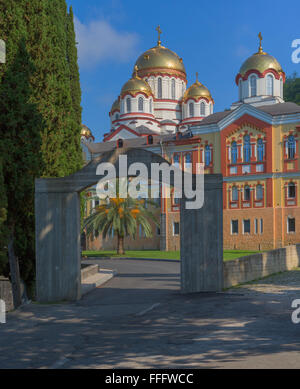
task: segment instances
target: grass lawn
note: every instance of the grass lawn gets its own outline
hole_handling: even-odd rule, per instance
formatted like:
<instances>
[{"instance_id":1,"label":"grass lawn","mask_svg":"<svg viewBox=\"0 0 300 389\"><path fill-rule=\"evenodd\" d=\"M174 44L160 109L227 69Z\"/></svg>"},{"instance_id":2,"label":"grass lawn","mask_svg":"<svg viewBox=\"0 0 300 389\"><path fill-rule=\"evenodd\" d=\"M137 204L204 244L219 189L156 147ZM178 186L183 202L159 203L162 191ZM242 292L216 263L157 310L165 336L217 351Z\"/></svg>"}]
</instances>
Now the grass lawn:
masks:
<instances>
[{"instance_id":1,"label":"grass lawn","mask_svg":"<svg viewBox=\"0 0 300 389\"><path fill-rule=\"evenodd\" d=\"M125 255L120 255L116 254L116 251L83 251L82 254L83 256L92 257L119 257L146 258L169 259L180 260L180 251L170 251L148 250L142 250L138 251L128 250ZM240 257L253 254L254 253L258 253L259 251L232 250L231 250L224 250L224 255L223 257L224 261L231 260Z\"/></svg>"}]
</instances>

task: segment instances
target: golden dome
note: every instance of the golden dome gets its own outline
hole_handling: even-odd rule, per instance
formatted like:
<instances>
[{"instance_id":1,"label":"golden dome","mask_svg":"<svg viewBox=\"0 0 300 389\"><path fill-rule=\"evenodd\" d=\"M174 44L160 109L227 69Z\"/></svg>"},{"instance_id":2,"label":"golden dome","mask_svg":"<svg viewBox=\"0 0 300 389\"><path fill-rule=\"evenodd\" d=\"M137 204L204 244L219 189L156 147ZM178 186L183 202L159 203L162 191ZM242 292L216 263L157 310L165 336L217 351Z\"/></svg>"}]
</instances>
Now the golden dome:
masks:
<instances>
[{"instance_id":1,"label":"golden dome","mask_svg":"<svg viewBox=\"0 0 300 389\"><path fill-rule=\"evenodd\" d=\"M138 66L135 66L135 71L133 77L125 83L121 90L121 96L123 96L128 93L134 96L139 93L141 92L147 95L148 96L153 95L153 93L149 84L145 81L140 78L137 74L138 70Z\"/></svg>"},{"instance_id":2,"label":"golden dome","mask_svg":"<svg viewBox=\"0 0 300 389\"><path fill-rule=\"evenodd\" d=\"M111 112L110 110L111 113L117 110L120 111L120 103L119 99L116 99L113 104L111 108Z\"/></svg>"},{"instance_id":3,"label":"golden dome","mask_svg":"<svg viewBox=\"0 0 300 389\"><path fill-rule=\"evenodd\" d=\"M256 70L262 73L266 70L269 69L273 69L277 72L279 73L283 73L281 66L277 60L272 56L266 53L260 53L258 52L253 55L246 60L241 67L239 73L243 76L250 70Z\"/></svg>"},{"instance_id":4,"label":"golden dome","mask_svg":"<svg viewBox=\"0 0 300 389\"><path fill-rule=\"evenodd\" d=\"M198 79L196 79L196 82L189 87L185 92L183 98L183 100L184 102L191 98L197 100L203 97L209 100L212 100L211 94L210 93L207 87L206 87L198 81ZM198 74L197 77L198 78Z\"/></svg>"},{"instance_id":5,"label":"golden dome","mask_svg":"<svg viewBox=\"0 0 300 389\"><path fill-rule=\"evenodd\" d=\"M261 43L262 39L261 33L259 33L259 35L260 43L258 52L254 54L245 61L241 67L239 73L242 77L243 76L250 70L256 70L261 73L263 73L268 69L272 69L279 73L284 73L281 66L277 60L272 56L268 54L263 51Z\"/></svg>"},{"instance_id":6,"label":"golden dome","mask_svg":"<svg viewBox=\"0 0 300 389\"><path fill-rule=\"evenodd\" d=\"M93 137L91 130L86 126L87 125L82 124L81 129L81 136L85 136L86 138Z\"/></svg>"},{"instance_id":7,"label":"golden dome","mask_svg":"<svg viewBox=\"0 0 300 389\"><path fill-rule=\"evenodd\" d=\"M159 45L152 48L143 53L137 60L135 65L139 67L139 73L144 70L152 69L157 69L174 70L179 71L186 74L185 68L183 64L182 60L177 54L165 47Z\"/></svg>"}]
</instances>

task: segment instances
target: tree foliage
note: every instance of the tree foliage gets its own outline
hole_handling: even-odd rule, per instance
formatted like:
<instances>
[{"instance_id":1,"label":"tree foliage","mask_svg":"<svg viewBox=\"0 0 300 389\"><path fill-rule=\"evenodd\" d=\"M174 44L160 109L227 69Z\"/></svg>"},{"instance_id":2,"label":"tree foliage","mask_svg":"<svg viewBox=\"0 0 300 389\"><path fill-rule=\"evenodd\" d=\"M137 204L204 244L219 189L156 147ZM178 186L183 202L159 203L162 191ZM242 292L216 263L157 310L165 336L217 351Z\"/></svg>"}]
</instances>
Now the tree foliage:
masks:
<instances>
[{"instance_id":1,"label":"tree foliage","mask_svg":"<svg viewBox=\"0 0 300 389\"><path fill-rule=\"evenodd\" d=\"M0 173L0 273L7 273L7 241L12 237L14 244L14 250L19 260L22 278L28 285L32 285L35 277L34 184L35 177L57 177L69 175L80 168L82 164L82 154L80 146L80 134L81 112L80 101L81 97L73 21L73 13L68 14L65 0L20 0L16 1L4 0L0 2L0 36L6 43L6 64L0 64L0 119L1 131L0 150L1 154Z\"/></svg>"},{"instance_id":2,"label":"tree foliage","mask_svg":"<svg viewBox=\"0 0 300 389\"><path fill-rule=\"evenodd\" d=\"M285 83L284 86L284 100L287 102L293 102L300 105L300 79L295 72L292 76L287 78Z\"/></svg>"},{"instance_id":3,"label":"tree foliage","mask_svg":"<svg viewBox=\"0 0 300 389\"><path fill-rule=\"evenodd\" d=\"M145 199L136 199L129 196L126 198L119 198L119 193L117 190L116 197L108 198L99 205L94 208L89 216L84 220L83 227L87 236L102 233L103 238L116 234L118 238L118 243L117 250L118 254L124 254L124 238L128 236L135 238L140 225L144 233L145 237L152 237L152 228L150 222L151 219L157 226L159 224L149 206L156 207L156 203L148 199L147 200L147 208Z\"/></svg>"}]
</instances>

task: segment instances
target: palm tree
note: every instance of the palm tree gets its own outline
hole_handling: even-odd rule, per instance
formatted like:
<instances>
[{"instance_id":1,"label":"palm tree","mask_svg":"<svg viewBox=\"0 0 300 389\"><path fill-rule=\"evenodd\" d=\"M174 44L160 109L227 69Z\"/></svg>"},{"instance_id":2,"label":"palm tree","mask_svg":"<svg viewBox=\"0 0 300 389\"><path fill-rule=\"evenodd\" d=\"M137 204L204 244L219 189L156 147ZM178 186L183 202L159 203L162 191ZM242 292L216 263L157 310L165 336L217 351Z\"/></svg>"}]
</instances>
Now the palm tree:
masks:
<instances>
[{"instance_id":1,"label":"palm tree","mask_svg":"<svg viewBox=\"0 0 300 389\"><path fill-rule=\"evenodd\" d=\"M139 225L147 238L152 236L152 228L149 220L151 219L157 226L159 224L152 211L145 206L146 204L145 199L136 199L128 196L127 198L120 198L118 195L119 193L117 189L116 197L112 198L107 197L101 204L92 209L91 214L84 220L83 227L88 237L96 231L98 233L102 233L103 239L107 236L112 236L114 231L117 236L117 254L124 254L124 237L129 236L135 238ZM153 201L147 199L147 204L157 207L157 204Z\"/></svg>"}]
</instances>

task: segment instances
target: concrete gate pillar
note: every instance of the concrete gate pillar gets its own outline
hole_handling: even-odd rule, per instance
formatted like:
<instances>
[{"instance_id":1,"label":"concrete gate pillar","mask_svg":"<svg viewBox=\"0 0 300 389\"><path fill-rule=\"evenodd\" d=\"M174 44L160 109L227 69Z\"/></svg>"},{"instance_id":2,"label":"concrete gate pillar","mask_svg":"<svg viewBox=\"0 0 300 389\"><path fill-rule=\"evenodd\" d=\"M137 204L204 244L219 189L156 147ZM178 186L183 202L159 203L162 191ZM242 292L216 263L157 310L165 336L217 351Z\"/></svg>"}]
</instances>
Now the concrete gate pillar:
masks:
<instances>
[{"instance_id":1,"label":"concrete gate pillar","mask_svg":"<svg viewBox=\"0 0 300 389\"><path fill-rule=\"evenodd\" d=\"M222 185L222 175L216 174L206 174L204 177L204 204L202 208L189 210L185 208L185 199L183 198L181 202L180 221L181 269L181 290L185 293L212 291L221 291L223 287L223 208Z\"/></svg>"}]
</instances>

